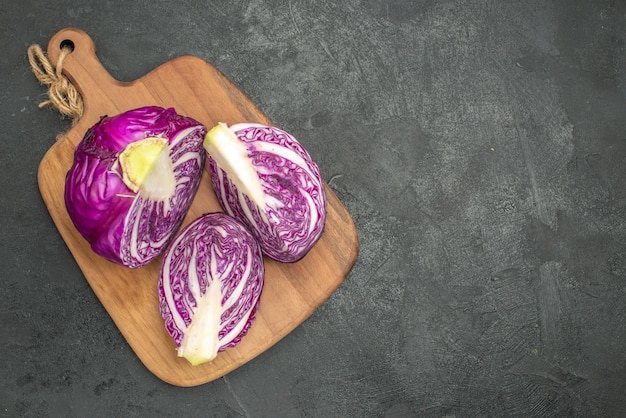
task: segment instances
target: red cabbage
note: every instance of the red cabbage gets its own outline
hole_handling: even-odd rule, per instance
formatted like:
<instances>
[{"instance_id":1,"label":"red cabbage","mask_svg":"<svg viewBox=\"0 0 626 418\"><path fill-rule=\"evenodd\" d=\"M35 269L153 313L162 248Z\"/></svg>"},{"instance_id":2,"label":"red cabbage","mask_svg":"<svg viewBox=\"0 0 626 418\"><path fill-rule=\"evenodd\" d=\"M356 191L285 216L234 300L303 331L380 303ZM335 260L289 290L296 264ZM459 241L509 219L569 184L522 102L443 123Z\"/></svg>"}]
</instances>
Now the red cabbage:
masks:
<instances>
[{"instance_id":1,"label":"red cabbage","mask_svg":"<svg viewBox=\"0 0 626 418\"><path fill-rule=\"evenodd\" d=\"M161 315L165 321L165 327L178 348L178 355L185 358L193 365L211 361L219 351L236 346L247 332L254 320L264 282L264 268L261 250L258 243L243 224L225 213L210 213L199 217L178 233L164 254L158 285Z\"/></svg>"},{"instance_id":2,"label":"red cabbage","mask_svg":"<svg viewBox=\"0 0 626 418\"><path fill-rule=\"evenodd\" d=\"M240 123L230 127L220 123L208 132L204 145L208 153L213 188L224 211L247 225L259 242L264 253L279 262L294 262L302 258L319 239L323 231L326 215L326 197L324 185L318 168L302 145L289 133L274 127L251 123Z\"/></svg>"},{"instance_id":3,"label":"red cabbage","mask_svg":"<svg viewBox=\"0 0 626 418\"><path fill-rule=\"evenodd\" d=\"M162 252L180 226L190 206L198 188L205 159L202 142L207 130L202 124L190 118L177 114L175 110L151 106L128 111L115 116L105 117L89 129L75 150L74 162L66 177L64 198L68 213L77 230L89 243L94 252L111 261L132 268L140 267L150 262Z\"/></svg>"}]
</instances>

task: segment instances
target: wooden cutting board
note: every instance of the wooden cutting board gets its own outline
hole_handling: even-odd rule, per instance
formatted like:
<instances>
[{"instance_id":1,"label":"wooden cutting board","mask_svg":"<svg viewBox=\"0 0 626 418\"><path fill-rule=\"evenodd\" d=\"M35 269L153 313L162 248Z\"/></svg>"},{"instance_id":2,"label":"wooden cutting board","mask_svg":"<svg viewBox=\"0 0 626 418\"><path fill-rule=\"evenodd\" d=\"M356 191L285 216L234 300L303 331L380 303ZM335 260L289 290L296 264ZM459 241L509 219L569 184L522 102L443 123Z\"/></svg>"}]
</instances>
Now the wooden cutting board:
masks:
<instances>
[{"instance_id":1,"label":"wooden cutting board","mask_svg":"<svg viewBox=\"0 0 626 418\"><path fill-rule=\"evenodd\" d=\"M63 61L63 72L78 89L84 99L84 114L74 127L52 146L41 161L38 173L40 191L53 220L93 290L129 344L146 367L162 380L176 386L194 386L214 380L244 364L271 347L311 315L340 285L356 261L358 250L358 237L350 214L326 184L328 200L326 225L321 239L300 262L285 265L265 258L266 277L256 321L238 346L221 352L213 362L193 367L185 360L177 357L174 342L166 332L158 308L157 284L161 257L141 269L130 269L116 265L94 254L87 243L75 229L66 211L63 198L65 176L73 161L73 151L85 132L104 115L114 115L130 109L151 105L175 108L177 112L191 117L210 127L219 122L233 123L246 121L271 124L267 117L230 81L213 66L196 57L184 56L169 61L136 81L128 83L120 82L111 77L96 56L94 42L84 31L67 27L51 37L47 51L50 61L56 65L63 44L70 42L75 48ZM199 191L184 222L183 227L202 214L221 210L211 186L207 165Z\"/></svg>"}]
</instances>

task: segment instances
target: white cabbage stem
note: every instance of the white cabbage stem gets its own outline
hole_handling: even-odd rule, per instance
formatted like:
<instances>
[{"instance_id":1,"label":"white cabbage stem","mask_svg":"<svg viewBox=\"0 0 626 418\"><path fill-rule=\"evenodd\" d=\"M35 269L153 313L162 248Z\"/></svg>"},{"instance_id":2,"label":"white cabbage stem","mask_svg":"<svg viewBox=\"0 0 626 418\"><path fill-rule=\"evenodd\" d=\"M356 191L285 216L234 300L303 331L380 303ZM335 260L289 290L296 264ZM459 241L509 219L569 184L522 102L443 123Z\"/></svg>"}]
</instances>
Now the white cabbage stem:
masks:
<instances>
[{"instance_id":1,"label":"white cabbage stem","mask_svg":"<svg viewBox=\"0 0 626 418\"><path fill-rule=\"evenodd\" d=\"M204 147L212 157L220 168L224 170L235 184L240 192L246 194L251 201L260 209L264 209L266 204L266 197L259 176L250 160L246 146L239 140L234 132L225 123L219 123L208 132L205 138Z\"/></svg>"},{"instance_id":2,"label":"white cabbage stem","mask_svg":"<svg viewBox=\"0 0 626 418\"><path fill-rule=\"evenodd\" d=\"M142 195L149 199L159 201L169 199L174 193L176 185L176 179L174 173L174 168L169 153L168 139L159 137L148 137L128 144L119 156L119 160L122 171L122 178L127 187L133 191Z\"/></svg>"},{"instance_id":3,"label":"white cabbage stem","mask_svg":"<svg viewBox=\"0 0 626 418\"><path fill-rule=\"evenodd\" d=\"M219 333L221 321L222 307L222 302L221 281L215 277L209 284L204 294L197 302L196 310L192 320L186 332L183 340L178 350L178 356L187 359L193 366L212 361L216 357L220 346L219 341Z\"/></svg>"}]
</instances>

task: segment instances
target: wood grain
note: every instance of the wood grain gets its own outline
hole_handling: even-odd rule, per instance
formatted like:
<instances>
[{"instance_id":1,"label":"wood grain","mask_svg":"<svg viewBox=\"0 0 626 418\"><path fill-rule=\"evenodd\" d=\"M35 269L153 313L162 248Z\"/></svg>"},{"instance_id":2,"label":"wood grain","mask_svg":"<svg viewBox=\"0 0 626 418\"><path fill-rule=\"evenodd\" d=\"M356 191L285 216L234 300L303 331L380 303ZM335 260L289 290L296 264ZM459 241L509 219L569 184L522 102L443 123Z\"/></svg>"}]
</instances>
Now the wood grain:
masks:
<instances>
[{"instance_id":1,"label":"wood grain","mask_svg":"<svg viewBox=\"0 0 626 418\"><path fill-rule=\"evenodd\" d=\"M43 199L58 229L93 290L129 344L146 367L162 380L176 386L194 386L214 380L249 361L276 343L311 315L341 284L357 259L358 238L351 216L326 184L328 200L326 226L321 239L305 257L297 263L285 264L265 259L266 279L256 320L247 335L238 346L221 352L213 362L193 367L185 360L177 357L174 342L166 332L158 310L157 283L161 258L140 269L130 269L116 265L94 254L87 243L75 229L66 211L63 196L65 174L72 164L74 149L86 131L104 115L112 115L141 106L152 105L175 108L177 112L195 118L210 128L218 122L233 123L247 121L271 124L267 117L230 81L213 66L196 57L185 56L169 61L136 81L125 83L113 79L97 58L94 42L84 31L67 27L51 37L47 51L53 65L57 62L62 41L72 41L75 50L65 58L63 65L64 73L80 91L84 100L84 116L46 154L40 163L38 181ZM205 169L200 189L184 222L183 227L201 214L221 210L210 185L210 175Z\"/></svg>"}]
</instances>

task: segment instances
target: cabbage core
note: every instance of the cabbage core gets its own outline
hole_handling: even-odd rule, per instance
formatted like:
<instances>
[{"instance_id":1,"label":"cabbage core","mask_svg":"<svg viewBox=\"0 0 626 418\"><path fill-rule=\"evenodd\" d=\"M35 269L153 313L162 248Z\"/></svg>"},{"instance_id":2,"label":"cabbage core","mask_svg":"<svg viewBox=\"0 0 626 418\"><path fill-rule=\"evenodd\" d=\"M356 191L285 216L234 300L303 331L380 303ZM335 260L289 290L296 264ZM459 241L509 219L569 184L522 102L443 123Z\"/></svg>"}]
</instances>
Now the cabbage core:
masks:
<instances>
[{"instance_id":1,"label":"cabbage core","mask_svg":"<svg viewBox=\"0 0 626 418\"><path fill-rule=\"evenodd\" d=\"M221 280L212 280L209 284L204 294L200 299L193 319L186 332L181 345L178 350L178 356L186 358L192 365L198 365L212 360L217 356L220 345L219 335L222 310L222 303Z\"/></svg>"},{"instance_id":2,"label":"cabbage core","mask_svg":"<svg viewBox=\"0 0 626 418\"><path fill-rule=\"evenodd\" d=\"M265 208L266 204L266 197L260 180L255 168L251 162L248 150L241 142L233 131L228 126L223 123L219 123L208 132L205 138L204 146L207 151L216 161L219 166L229 175L231 179L237 186L240 191L247 195L249 199L261 208Z\"/></svg>"},{"instance_id":3,"label":"cabbage core","mask_svg":"<svg viewBox=\"0 0 626 418\"><path fill-rule=\"evenodd\" d=\"M176 180L172 163L169 154L168 139L158 137L149 137L128 144L119 156L119 160L122 170L124 183L133 191L141 194L147 198L154 200L165 200L173 195L176 185Z\"/></svg>"}]
</instances>

